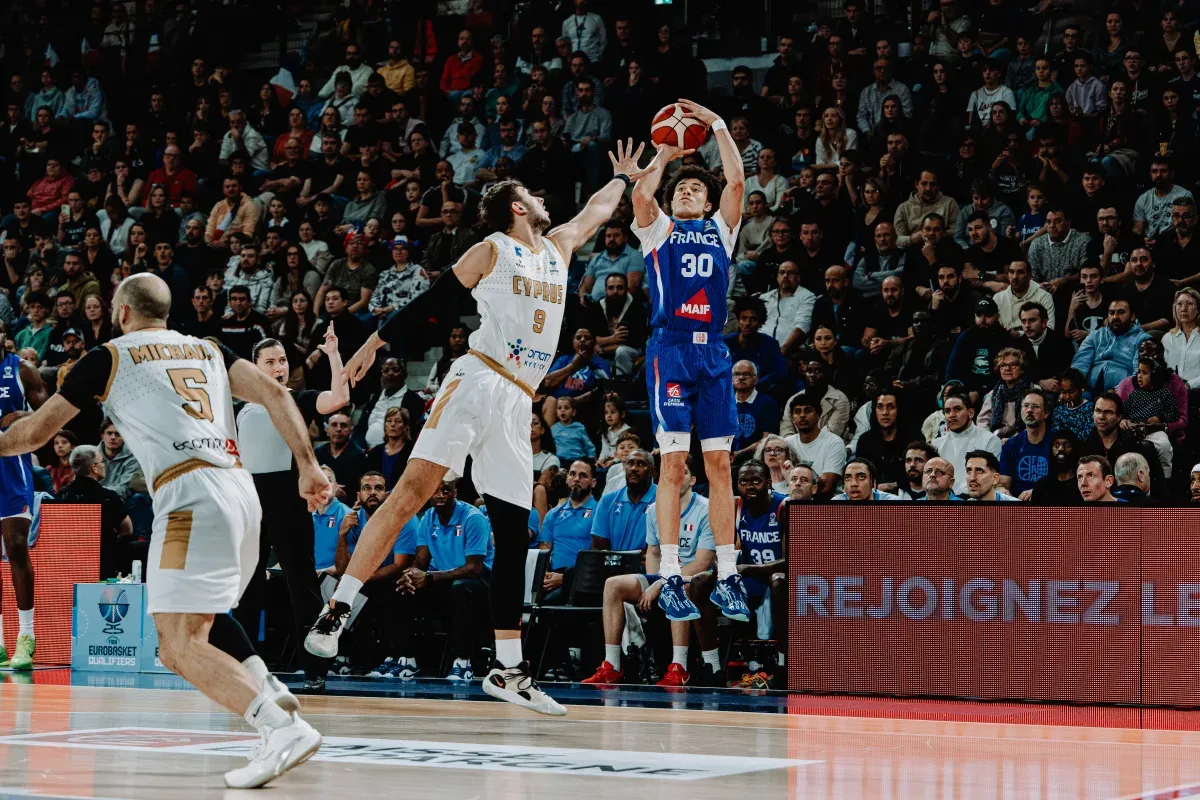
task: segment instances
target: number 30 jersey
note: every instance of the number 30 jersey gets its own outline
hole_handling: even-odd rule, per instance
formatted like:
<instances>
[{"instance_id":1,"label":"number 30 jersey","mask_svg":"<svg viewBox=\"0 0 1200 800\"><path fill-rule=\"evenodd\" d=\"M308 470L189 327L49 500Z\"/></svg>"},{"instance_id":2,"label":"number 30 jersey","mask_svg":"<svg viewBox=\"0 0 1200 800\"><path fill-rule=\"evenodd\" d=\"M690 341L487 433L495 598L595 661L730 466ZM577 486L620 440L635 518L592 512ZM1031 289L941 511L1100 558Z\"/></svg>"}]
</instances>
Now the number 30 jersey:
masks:
<instances>
[{"instance_id":1,"label":"number 30 jersey","mask_svg":"<svg viewBox=\"0 0 1200 800\"><path fill-rule=\"evenodd\" d=\"M651 326L656 329L708 334L707 341L719 341L726 322L727 312L726 300L733 267L732 257L740 225L731 230L719 213L708 219L678 219L664 215L660 211L654 222L643 228L634 224L632 230L641 242L652 306ZM693 338L693 343L706 343L703 339Z\"/></svg>"},{"instance_id":2,"label":"number 30 jersey","mask_svg":"<svg viewBox=\"0 0 1200 800\"><path fill-rule=\"evenodd\" d=\"M153 495L158 486L195 467L209 465L227 468L240 466L229 379L227 369L238 357L217 344L165 329L140 330L90 350L68 374L61 389L64 398L80 409L98 399L142 468Z\"/></svg>"},{"instance_id":3,"label":"number 30 jersey","mask_svg":"<svg viewBox=\"0 0 1200 800\"><path fill-rule=\"evenodd\" d=\"M543 236L541 253L536 253L526 244L498 231L484 239L493 249L491 270L471 289L481 317L480 328L469 337L470 350L509 373L521 384L535 391L548 372L557 348L564 312L568 264L557 243L549 236Z\"/></svg>"}]
</instances>

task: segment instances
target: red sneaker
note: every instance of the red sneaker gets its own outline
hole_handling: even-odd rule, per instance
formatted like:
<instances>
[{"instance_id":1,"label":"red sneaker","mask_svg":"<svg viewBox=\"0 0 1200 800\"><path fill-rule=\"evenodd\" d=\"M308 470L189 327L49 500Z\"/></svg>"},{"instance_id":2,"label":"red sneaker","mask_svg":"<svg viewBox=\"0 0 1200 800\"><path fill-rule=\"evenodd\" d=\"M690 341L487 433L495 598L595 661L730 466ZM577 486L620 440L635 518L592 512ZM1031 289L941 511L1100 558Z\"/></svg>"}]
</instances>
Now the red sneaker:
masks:
<instances>
[{"instance_id":1,"label":"red sneaker","mask_svg":"<svg viewBox=\"0 0 1200 800\"><path fill-rule=\"evenodd\" d=\"M683 666L677 663L672 662L663 678L656 683L657 686L663 686L667 687L676 686L684 686L688 684L690 680L690 676Z\"/></svg>"},{"instance_id":2,"label":"red sneaker","mask_svg":"<svg viewBox=\"0 0 1200 800\"><path fill-rule=\"evenodd\" d=\"M623 679L624 675L623 671L616 670L610 662L604 661L599 666L594 674L590 677L583 680L581 683L597 685L620 683Z\"/></svg>"}]
</instances>

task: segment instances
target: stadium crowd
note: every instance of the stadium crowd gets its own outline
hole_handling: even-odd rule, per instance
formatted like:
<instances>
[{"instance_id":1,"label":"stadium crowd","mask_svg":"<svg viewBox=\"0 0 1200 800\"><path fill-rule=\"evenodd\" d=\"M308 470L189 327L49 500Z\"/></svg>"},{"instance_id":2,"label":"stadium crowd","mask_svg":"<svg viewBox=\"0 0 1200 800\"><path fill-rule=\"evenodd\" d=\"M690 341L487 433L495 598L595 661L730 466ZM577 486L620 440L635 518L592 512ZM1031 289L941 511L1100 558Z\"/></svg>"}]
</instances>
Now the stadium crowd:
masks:
<instances>
[{"instance_id":1,"label":"stadium crowd","mask_svg":"<svg viewBox=\"0 0 1200 800\"><path fill-rule=\"evenodd\" d=\"M153 271L172 287L172 327L220 341L246 359L268 338L283 345L291 388L326 390L338 381L321 346L331 328L347 360L388 314L410 302L484 234L478 201L494 182L516 177L544 201L555 223L566 220L607 178L607 151L616 139L646 140L654 112L678 97L697 97L725 115L748 176L727 333L739 410L735 488L749 509L786 494L789 502L890 500L1171 503L1200 501L1195 421L1200 387L1200 256L1195 203L1200 9L1188 4L1040 2L1030 14L1014 0L941 0L908 27L846 0L834 16L771 34L778 53L768 69L709 76L684 30L632 3L535 4L514 18L507 4L482 1L434 14L420 4L356 2L337 7L276 78L235 71L240 52L279 33L285 17L255 5L145 2L79 3L16 4L5 45L7 119L0 129L0 318L7 346L36 367L51 393L84 352L113 338L108 301L123 276ZM561 346L529 421L536 480L529 526L531 546L552 551L542 590L555 602L569 603L577 555L591 547L645 551L649 577L657 560L653 439L646 409L647 273L627 200L574 261ZM339 575L366 520L398 480L439 385L478 319L466 295L439 309L350 394L350 403L311 426L318 456L338 485L338 498L315 516L317 570ZM354 641L354 666L385 678L417 675L414 618L445 616L454 677L468 679L485 629L490 530L468 475L445 485L366 588L376 635ZM106 575L145 555L152 503L139 466L99 407L82 412L37 459L43 496L105 503ZM603 588L605 651L599 682L621 681L622 602L652 609L655 583L642 576ZM684 574L705 575L714 553L701 515ZM748 563L768 602L787 566L782 550L766 571ZM713 618L694 624L709 678L716 680ZM722 174L712 140L683 161ZM761 638L783 640L781 613L759 613ZM436 346L442 351L423 383L407 375ZM687 628L671 632L674 661L686 667ZM457 526L456 548L439 544L438 532Z\"/></svg>"}]
</instances>

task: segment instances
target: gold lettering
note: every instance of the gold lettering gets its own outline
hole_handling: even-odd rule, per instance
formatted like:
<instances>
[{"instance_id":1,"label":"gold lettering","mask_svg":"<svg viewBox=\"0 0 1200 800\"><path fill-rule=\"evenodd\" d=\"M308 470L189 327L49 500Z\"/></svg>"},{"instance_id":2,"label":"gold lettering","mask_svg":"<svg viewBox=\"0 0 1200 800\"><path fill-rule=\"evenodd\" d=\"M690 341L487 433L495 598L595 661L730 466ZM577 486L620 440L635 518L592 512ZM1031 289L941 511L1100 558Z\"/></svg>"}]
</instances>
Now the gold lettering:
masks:
<instances>
[{"instance_id":1,"label":"gold lettering","mask_svg":"<svg viewBox=\"0 0 1200 800\"><path fill-rule=\"evenodd\" d=\"M150 346L144 345L137 347L129 347L128 351L132 359L134 366L144 361L152 361L157 359L152 353Z\"/></svg>"},{"instance_id":2,"label":"gold lettering","mask_svg":"<svg viewBox=\"0 0 1200 800\"><path fill-rule=\"evenodd\" d=\"M182 346L178 345L167 345L173 359L178 360L182 360L186 357Z\"/></svg>"},{"instance_id":3,"label":"gold lettering","mask_svg":"<svg viewBox=\"0 0 1200 800\"><path fill-rule=\"evenodd\" d=\"M524 295L527 297L531 295L532 282L530 278L522 277L521 279L524 291Z\"/></svg>"},{"instance_id":4,"label":"gold lettering","mask_svg":"<svg viewBox=\"0 0 1200 800\"><path fill-rule=\"evenodd\" d=\"M535 281L533 285L533 298L536 299L540 298L542 295L542 290L544 287L544 283Z\"/></svg>"},{"instance_id":5,"label":"gold lettering","mask_svg":"<svg viewBox=\"0 0 1200 800\"><path fill-rule=\"evenodd\" d=\"M514 274L513 279L513 292L518 295L521 294L520 282L521 280L520 276Z\"/></svg>"},{"instance_id":6,"label":"gold lettering","mask_svg":"<svg viewBox=\"0 0 1200 800\"><path fill-rule=\"evenodd\" d=\"M153 344L151 346L157 354L159 360L170 360L171 356L170 351L168 346L164 344Z\"/></svg>"}]
</instances>

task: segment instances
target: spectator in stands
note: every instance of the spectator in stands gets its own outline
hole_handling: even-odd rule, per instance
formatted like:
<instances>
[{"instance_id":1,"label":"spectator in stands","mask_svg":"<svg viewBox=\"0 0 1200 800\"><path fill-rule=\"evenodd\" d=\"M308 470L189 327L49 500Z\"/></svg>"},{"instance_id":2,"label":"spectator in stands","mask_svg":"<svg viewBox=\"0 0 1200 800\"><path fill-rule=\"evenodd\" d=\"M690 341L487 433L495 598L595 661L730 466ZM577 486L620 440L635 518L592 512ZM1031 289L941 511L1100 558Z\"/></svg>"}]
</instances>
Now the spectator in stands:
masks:
<instances>
[{"instance_id":1,"label":"spectator in stands","mask_svg":"<svg viewBox=\"0 0 1200 800\"><path fill-rule=\"evenodd\" d=\"M927 460L923 470L923 488L926 496L917 499L928 501L957 501L962 499L952 488L955 483L955 466L948 460L940 456L936 456Z\"/></svg>"},{"instance_id":2,"label":"spectator in stands","mask_svg":"<svg viewBox=\"0 0 1200 800\"><path fill-rule=\"evenodd\" d=\"M776 287L758 296L766 306L766 319L761 332L776 340L782 353L788 355L797 349L807 338L812 325L812 316L817 296L800 285L800 270L793 261L783 261L776 270Z\"/></svg>"},{"instance_id":3,"label":"spectator in stands","mask_svg":"<svg viewBox=\"0 0 1200 800\"><path fill-rule=\"evenodd\" d=\"M733 365L733 376L738 422L738 432L732 446L736 457L745 457L751 454L766 434L777 433L780 414L778 405L768 394L758 391L759 376L757 368L751 360L740 360Z\"/></svg>"},{"instance_id":4,"label":"spectator in stands","mask_svg":"<svg viewBox=\"0 0 1200 800\"><path fill-rule=\"evenodd\" d=\"M383 475L387 490L392 490L404 472L413 448L413 437L409 409L404 407L394 406L386 408L382 426L382 441L373 447L366 453L365 466L368 472L377 472Z\"/></svg>"},{"instance_id":5,"label":"spectator in stands","mask_svg":"<svg viewBox=\"0 0 1200 800\"><path fill-rule=\"evenodd\" d=\"M861 297L851 286L851 277L847 266L835 265L828 268L825 273L825 294L817 298L814 304L812 321L814 341L817 329L826 327L834 331L838 342L842 347L854 350L861 341L863 318L866 304Z\"/></svg>"},{"instance_id":6,"label":"spectator in stands","mask_svg":"<svg viewBox=\"0 0 1200 800\"><path fill-rule=\"evenodd\" d=\"M871 471L882 491L895 494L901 484L905 473L904 460L908 442L913 431L907 423L901 404L902 396L898 391L890 387L881 387L869 401L870 414L867 428L858 438L854 448L855 455L865 458L873 465Z\"/></svg>"},{"instance_id":7,"label":"spectator in stands","mask_svg":"<svg viewBox=\"0 0 1200 800\"><path fill-rule=\"evenodd\" d=\"M1028 500L1040 505L1073 505L1082 502L1076 478L1079 440L1069 429L1057 429L1049 436L1050 448L1050 471L1036 482L1032 488L1020 494L1019 499Z\"/></svg>"},{"instance_id":8,"label":"spectator in stands","mask_svg":"<svg viewBox=\"0 0 1200 800\"><path fill-rule=\"evenodd\" d=\"M847 249L847 260L852 271L852 281L854 289L864 298L877 298L881 296L883 281L890 277L897 276L904 270L906 252L896 246L896 236L891 222L882 221L875 226L873 247L850 245Z\"/></svg>"},{"instance_id":9,"label":"spectator in stands","mask_svg":"<svg viewBox=\"0 0 1200 800\"><path fill-rule=\"evenodd\" d=\"M99 479L102 486L116 493L127 505L133 492L145 493L146 487L141 467L131 452L127 449L123 438L111 419L105 418L101 423L100 428L104 465L103 476Z\"/></svg>"},{"instance_id":10,"label":"spectator in stands","mask_svg":"<svg viewBox=\"0 0 1200 800\"><path fill-rule=\"evenodd\" d=\"M1094 331L1084 340L1072 362L1072 367L1085 375L1088 388L1096 393L1115 388L1124 378L1131 377L1135 369L1137 349L1141 342L1150 336L1140 326L1129 301L1125 299L1115 299L1109 303L1107 325Z\"/></svg>"},{"instance_id":11,"label":"spectator in stands","mask_svg":"<svg viewBox=\"0 0 1200 800\"><path fill-rule=\"evenodd\" d=\"M459 203L447 202L442 205L441 210L442 228L431 236L425 252L425 267L431 279L436 279L442 271L457 262L468 249L478 241L476 234L467 226L462 224L462 207Z\"/></svg>"},{"instance_id":12,"label":"spectator in stands","mask_svg":"<svg viewBox=\"0 0 1200 800\"><path fill-rule=\"evenodd\" d=\"M380 369L380 391L369 398L362 406L362 414L355 435L370 448L376 447L385 440L384 424L388 413L392 408L404 408L407 412L411 438L415 439L421 428L424 414L424 401L417 392L406 388L407 369L403 360L393 356L383 360Z\"/></svg>"},{"instance_id":13,"label":"spectator in stands","mask_svg":"<svg viewBox=\"0 0 1200 800\"><path fill-rule=\"evenodd\" d=\"M802 221L799 227L801 244L797 245L792 238L792 225L787 219L778 218L771 223L769 231L769 245L760 251L749 273L743 274L742 280L746 293L757 293L768 289L771 276L777 274L779 266L788 261L796 264L800 275L800 284L808 288L815 295L824 291L824 276L827 269L839 261L840 254L834 245L825 245L821 228L815 221Z\"/></svg>"},{"instance_id":14,"label":"spectator in stands","mask_svg":"<svg viewBox=\"0 0 1200 800\"><path fill-rule=\"evenodd\" d=\"M163 152L163 166L151 172L148 179L151 185L161 185L166 191L169 204L173 207L179 207L183 193L188 192L194 195L198 190L197 176L183 164L181 149L176 145L168 145Z\"/></svg>"},{"instance_id":15,"label":"spectator in stands","mask_svg":"<svg viewBox=\"0 0 1200 800\"><path fill-rule=\"evenodd\" d=\"M616 492L603 495L598 504L592 529L592 548L607 550L644 550L646 546L646 512L656 497L657 487L654 481L653 461L647 451L638 449L632 452L625 459L624 467L626 486Z\"/></svg>"},{"instance_id":16,"label":"spectator in stands","mask_svg":"<svg viewBox=\"0 0 1200 800\"><path fill-rule=\"evenodd\" d=\"M1112 495L1119 500L1138 506L1150 505L1151 501L1149 496L1150 486L1150 468L1144 457L1137 453L1126 453L1118 458L1113 467L1114 478L1116 485L1111 491Z\"/></svg>"},{"instance_id":17,"label":"spectator in stands","mask_svg":"<svg viewBox=\"0 0 1200 800\"><path fill-rule=\"evenodd\" d=\"M1072 229L1071 220L1066 209L1052 205L1047 211L1046 227L1047 235L1034 240L1029 248L1028 257L1034 279L1053 296L1063 287L1077 283L1079 271L1086 261L1090 238L1087 234Z\"/></svg>"},{"instance_id":18,"label":"spectator in stands","mask_svg":"<svg viewBox=\"0 0 1200 800\"><path fill-rule=\"evenodd\" d=\"M986 450L976 450L966 453L967 492L969 501L1001 501L1016 502L1018 499L1000 491L1000 463L994 454Z\"/></svg>"},{"instance_id":19,"label":"spectator in stands","mask_svg":"<svg viewBox=\"0 0 1200 800\"><path fill-rule=\"evenodd\" d=\"M1137 452L1146 458L1152 469L1152 485L1158 492L1163 485L1163 472L1158 455L1152 446L1144 442L1131 430L1129 425L1123 425L1125 410L1124 404L1117 392L1109 390L1099 394L1094 401L1094 429L1088 438L1082 442L1078 451L1083 455L1101 455L1111 463L1127 452Z\"/></svg>"},{"instance_id":20,"label":"spectator in stands","mask_svg":"<svg viewBox=\"0 0 1200 800\"><path fill-rule=\"evenodd\" d=\"M138 550L130 548L133 538L133 527L121 497L118 493L104 486L108 461L98 447L82 445L73 449L70 457L71 483L60 489L55 498L56 502L99 505L101 510L100 579L105 579L129 572L129 566ZM145 551L144 544L140 552L144 559Z\"/></svg>"},{"instance_id":21,"label":"spectator in stands","mask_svg":"<svg viewBox=\"0 0 1200 800\"><path fill-rule=\"evenodd\" d=\"M930 310L933 323L948 335L957 338L971 328L978 316L976 311L982 308L996 309L990 313L998 319L998 310L993 301L983 295L964 281L962 267L943 264L936 269L936 289L930 296ZM982 306L985 302L990 305Z\"/></svg>"},{"instance_id":22,"label":"spectator in stands","mask_svg":"<svg viewBox=\"0 0 1200 800\"><path fill-rule=\"evenodd\" d=\"M1192 193L1186 188L1175 183L1175 172L1171 161L1167 156L1157 155L1150 162L1150 176L1153 186L1138 197L1133 210L1133 231L1155 241L1166 234L1171 226L1171 215L1175 200L1182 198L1193 199Z\"/></svg>"},{"instance_id":23,"label":"spectator in stands","mask_svg":"<svg viewBox=\"0 0 1200 800\"><path fill-rule=\"evenodd\" d=\"M941 193L939 186L939 176L934 170L926 169L919 174L914 184L914 190L910 198L901 203L897 209L895 219L895 230L897 234L897 245L902 248L925 245L926 235L923 230L924 222L929 214L937 214L941 219L944 230L957 225L959 214L959 207L955 200Z\"/></svg>"},{"instance_id":24,"label":"spectator in stands","mask_svg":"<svg viewBox=\"0 0 1200 800\"><path fill-rule=\"evenodd\" d=\"M253 346L259 341L268 337L271 322L253 307L250 290L245 285L235 285L228 291L228 298L230 313L222 320L220 338L222 343L240 357L250 359Z\"/></svg>"},{"instance_id":25,"label":"spectator in stands","mask_svg":"<svg viewBox=\"0 0 1200 800\"><path fill-rule=\"evenodd\" d=\"M330 467L334 472L337 479L337 496L341 498L345 497L347 487L359 486L359 479L366 470L365 463L365 452L351 438L351 421L347 413L335 412L325 422L325 432L328 438L327 442L315 448L315 454L319 463Z\"/></svg>"},{"instance_id":26,"label":"spectator in stands","mask_svg":"<svg viewBox=\"0 0 1200 800\"><path fill-rule=\"evenodd\" d=\"M458 51L445 62L440 82L440 89L449 96L452 101L457 101L464 95L471 92L483 67L483 58L473 47L473 36L469 30L463 30L458 34L457 41Z\"/></svg>"},{"instance_id":27,"label":"spectator in stands","mask_svg":"<svg viewBox=\"0 0 1200 800\"><path fill-rule=\"evenodd\" d=\"M604 250L596 255L589 261L578 291L581 300L587 299L598 301L606 296L606 279L610 274L621 273L626 279L626 289L629 294L640 292L646 271L645 261L640 252L629 244L625 225L621 220L613 218L603 227Z\"/></svg>"},{"instance_id":28,"label":"spectator in stands","mask_svg":"<svg viewBox=\"0 0 1200 800\"><path fill-rule=\"evenodd\" d=\"M1131 252L1127 268L1133 279L1125 284L1125 296L1129 302L1133 313L1145 331L1166 331L1172 324L1175 283L1157 272L1153 258L1147 248L1138 247Z\"/></svg>"},{"instance_id":29,"label":"spectator in stands","mask_svg":"<svg viewBox=\"0 0 1200 800\"><path fill-rule=\"evenodd\" d=\"M926 493L924 487L924 469L927 462L932 459L937 457L937 451L927 442L919 439L913 441L908 444L905 452L904 465L905 476L897 488L896 493L900 499L909 500L925 500Z\"/></svg>"},{"instance_id":30,"label":"spectator in stands","mask_svg":"<svg viewBox=\"0 0 1200 800\"><path fill-rule=\"evenodd\" d=\"M996 356L993 364L999 379L994 388L985 395L977 420L978 424L989 429L1003 441L1015 435L1022 427L1022 399L1026 390L1031 387L1031 381L1025 373L1027 362L1025 352L1012 347L1001 350Z\"/></svg>"},{"instance_id":31,"label":"spectator in stands","mask_svg":"<svg viewBox=\"0 0 1200 800\"><path fill-rule=\"evenodd\" d=\"M1038 303L1025 303L1020 307L1019 315L1027 354L1031 349L1033 357L1027 361L1028 377L1047 391L1054 392L1059 389L1058 376L1069 367L1074 356L1074 348L1058 331L1048 329L1046 323L1046 310Z\"/></svg>"},{"instance_id":32,"label":"spectator in stands","mask_svg":"<svg viewBox=\"0 0 1200 800\"><path fill-rule=\"evenodd\" d=\"M1080 494L1084 502L1111 503L1119 502L1111 491L1114 481L1111 464L1106 457L1094 455L1085 455L1079 459L1077 470L1077 481Z\"/></svg>"},{"instance_id":33,"label":"spectator in stands","mask_svg":"<svg viewBox=\"0 0 1200 800\"><path fill-rule=\"evenodd\" d=\"M795 433L788 436L786 441L804 463L810 464L819 476L819 493L831 495L839 480L846 461L845 442L837 435L820 425L822 399L807 390L789 400L788 411Z\"/></svg>"},{"instance_id":34,"label":"spectator in stands","mask_svg":"<svg viewBox=\"0 0 1200 800\"><path fill-rule=\"evenodd\" d=\"M270 167L269 160L270 153L262 134L251 126L244 111L234 109L229 116L229 129L223 137L218 156L221 163L228 163L235 152L245 153L253 170L267 171Z\"/></svg>"},{"instance_id":35,"label":"spectator in stands","mask_svg":"<svg viewBox=\"0 0 1200 800\"><path fill-rule=\"evenodd\" d=\"M777 340L759 332L767 313L765 305L760 298L738 297L733 306L733 315L737 322L738 332L725 336L724 340L733 360L748 360L754 363L757 369L758 380L765 392L772 393L778 384L787 378L787 364L782 355Z\"/></svg>"},{"instance_id":36,"label":"spectator in stands","mask_svg":"<svg viewBox=\"0 0 1200 800\"><path fill-rule=\"evenodd\" d=\"M574 14L566 19L562 25L562 37L567 40L572 52L583 51L591 62L597 63L601 61L608 42L605 24L599 14L587 10L586 0L574 0Z\"/></svg>"},{"instance_id":37,"label":"spectator in stands","mask_svg":"<svg viewBox=\"0 0 1200 800\"><path fill-rule=\"evenodd\" d=\"M865 351L864 362L870 364L883 364L891 350L902 344L913 335L911 327L913 311L905 302L903 281L899 275L891 275L883 280L880 294L864 316L864 327L861 344Z\"/></svg>"},{"instance_id":38,"label":"spectator in stands","mask_svg":"<svg viewBox=\"0 0 1200 800\"><path fill-rule=\"evenodd\" d=\"M345 63L335 68L327 81L317 94L319 98L328 98L334 95L336 82L339 76L343 74L347 75L351 81L352 92L355 97L361 96L366 90L368 78L375 72L370 66L362 62L361 51L357 44L349 44L345 50Z\"/></svg>"},{"instance_id":39,"label":"spectator in stands","mask_svg":"<svg viewBox=\"0 0 1200 800\"><path fill-rule=\"evenodd\" d=\"M1020 403L1020 416L1024 429L1004 442L1000 457L1000 483L1013 496L1020 497L1033 488L1036 483L1049 474L1052 454L1051 449L1052 441L1049 435L1049 405L1045 394L1037 388L1027 388L1022 396Z\"/></svg>"},{"instance_id":40,"label":"spectator in stands","mask_svg":"<svg viewBox=\"0 0 1200 800\"><path fill-rule=\"evenodd\" d=\"M1022 340L1016 340L1000 325L998 308L992 298L978 300L975 307L974 326L963 331L956 341L946 369L946 381L959 380L975 397L982 397L991 384L994 366L1002 350L1023 346Z\"/></svg>"},{"instance_id":41,"label":"spectator in stands","mask_svg":"<svg viewBox=\"0 0 1200 800\"><path fill-rule=\"evenodd\" d=\"M634 374L637 360L643 356L647 342L647 312L640 292L628 291L625 274L620 272L610 272L604 282L605 296L588 308L585 317L588 329L595 333L596 352L610 364L608 371L613 378L628 378ZM630 273L640 277L640 273Z\"/></svg>"},{"instance_id":42,"label":"spectator in stands","mask_svg":"<svg viewBox=\"0 0 1200 800\"><path fill-rule=\"evenodd\" d=\"M881 491L877 487L875 472L875 466L868 459L858 456L848 460L844 469L842 479L844 491L830 498L835 501L867 502L872 501L891 501L901 499L893 494Z\"/></svg>"},{"instance_id":43,"label":"spectator in stands","mask_svg":"<svg viewBox=\"0 0 1200 800\"><path fill-rule=\"evenodd\" d=\"M565 142L570 147L582 176L582 197L590 197L598 186L602 155L612 140L612 115L608 110L596 104L596 84L592 78L581 78L576 81L577 100L574 110L567 114L563 132Z\"/></svg>"},{"instance_id":44,"label":"spectator in stands","mask_svg":"<svg viewBox=\"0 0 1200 800\"><path fill-rule=\"evenodd\" d=\"M208 218L204 236L205 242L211 247L225 249L229 249L229 237L235 233L250 237L254 237L260 218L260 214L257 204L250 198L243 194L241 180L235 176L229 176L224 179L222 187L224 198L214 206ZM114 253L120 255L114 246ZM107 240L109 234L103 232Z\"/></svg>"},{"instance_id":45,"label":"spectator in stands","mask_svg":"<svg viewBox=\"0 0 1200 800\"><path fill-rule=\"evenodd\" d=\"M1047 327L1055 328L1054 304L1053 297L1035 282L1031 280L1031 269L1029 263L1023 260L1016 260L1009 263L1005 272L1008 279L1008 287L993 296L999 310L999 323L1008 331L1021 332L1020 309L1027 303L1040 304L1048 316Z\"/></svg>"},{"instance_id":46,"label":"spectator in stands","mask_svg":"<svg viewBox=\"0 0 1200 800\"><path fill-rule=\"evenodd\" d=\"M1174 325L1163 337L1161 341L1167 366L1191 388L1200 388L1200 351L1191 346L1197 341L1196 332L1200 324L1200 292L1191 287L1184 287L1175 294L1173 305L1173 315Z\"/></svg>"},{"instance_id":47,"label":"spectator in stands","mask_svg":"<svg viewBox=\"0 0 1200 800\"><path fill-rule=\"evenodd\" d=\"M933 445L941 457L952 464L957 478L953 487L957 494L966 494L966 453L978 450L986 450L998 458L1001 453L1001 442L992 432L974 424L975 411L969 395L965 389L953 389L945 394L943 408L948 432L933 441Z\"/></svg>"}]
</instances>

